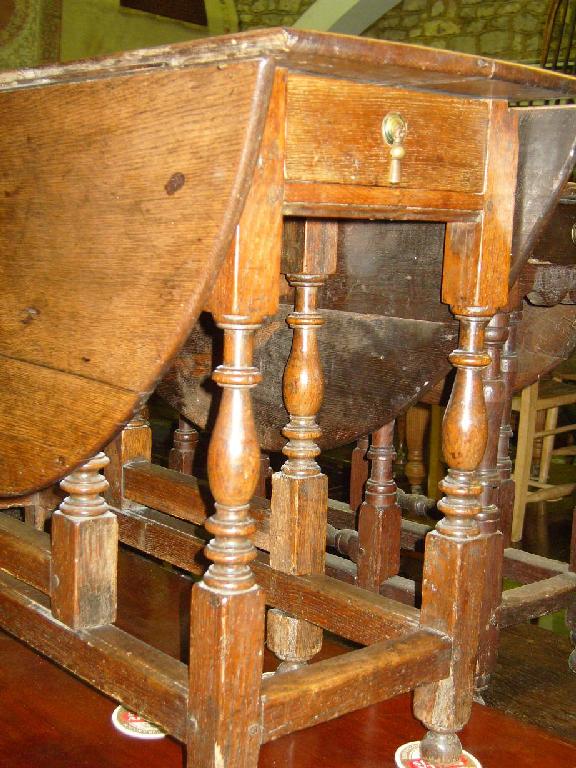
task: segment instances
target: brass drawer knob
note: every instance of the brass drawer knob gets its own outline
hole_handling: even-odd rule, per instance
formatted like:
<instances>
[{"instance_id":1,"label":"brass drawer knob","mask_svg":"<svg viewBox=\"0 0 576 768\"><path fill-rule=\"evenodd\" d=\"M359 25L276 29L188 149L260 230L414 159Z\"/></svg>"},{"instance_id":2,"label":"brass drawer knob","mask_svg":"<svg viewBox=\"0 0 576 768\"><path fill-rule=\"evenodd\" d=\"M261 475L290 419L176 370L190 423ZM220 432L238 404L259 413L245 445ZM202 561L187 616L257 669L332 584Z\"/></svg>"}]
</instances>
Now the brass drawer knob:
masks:
<instances>
[{"instance_id":1,"label":"brass drawer knob","mask_svg":"<svg viewBox=\"0 0 576 768\"><path fill-rule=\"evenodd\" d=\"M390 147L390 155L391 159L389 177L390 184L399 184L401 180L401 162L405 155L406 151L403 142L407 133L407 124L403 117L397 113L389 113L384 118L382 122L382 135L385 141Z\"/></svg>"}]
</instances>

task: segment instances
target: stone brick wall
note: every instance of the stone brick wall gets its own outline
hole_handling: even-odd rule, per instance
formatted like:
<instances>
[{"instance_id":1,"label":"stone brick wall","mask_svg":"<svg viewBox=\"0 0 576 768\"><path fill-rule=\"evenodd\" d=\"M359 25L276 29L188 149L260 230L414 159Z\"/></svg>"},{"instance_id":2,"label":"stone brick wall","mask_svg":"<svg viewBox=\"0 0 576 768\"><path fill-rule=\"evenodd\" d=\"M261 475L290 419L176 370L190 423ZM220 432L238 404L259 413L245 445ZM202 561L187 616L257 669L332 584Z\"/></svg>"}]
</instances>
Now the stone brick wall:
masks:
<instances>
[{"instance_id":1,"label":"stone brick wall","mask_svg":"<svg viewBox=\"0 0 576 768\"><path fill-rule=\"evenodd\" d=\"M547 0L403 0L365 32L366 36L375 37L509 59L534 62L538 59L548 4Z\"/></svg>"},{"instance_id":2,"label":"stone brick wall","mask_svg":"<svg viewBox=\"0 0 576 768\"><path fill-rule=\"evenodd\" d=\"M515 60L536 61L541 47L542 33L548 5L547 0L403 0L364 33L366 36L430 46ZM313 0L236 0L241 29L291 24L312 4Z\"/></svg>"},{"instance_id":3,"label":"stone brick wall","mask_svg":"<svg viewBox=\"0 0 576 768\"><path fill-rule=\"evenodd\" d=\"M314 0L235 0L239 19L240 29L244 30L257 27L289 26L313 4Z\"/></svg>"}]
</instances>

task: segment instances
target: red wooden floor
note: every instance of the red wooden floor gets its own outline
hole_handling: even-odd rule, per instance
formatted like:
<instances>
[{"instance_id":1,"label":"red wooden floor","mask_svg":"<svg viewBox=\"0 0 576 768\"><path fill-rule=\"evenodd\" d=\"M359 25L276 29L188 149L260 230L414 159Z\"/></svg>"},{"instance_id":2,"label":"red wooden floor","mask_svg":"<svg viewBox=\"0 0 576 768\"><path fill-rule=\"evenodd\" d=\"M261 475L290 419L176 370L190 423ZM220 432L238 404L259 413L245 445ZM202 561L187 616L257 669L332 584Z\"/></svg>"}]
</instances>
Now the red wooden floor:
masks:
<instances>
[{"instance_id":1,"label":"red wooden floor","mask_svg":"<svg viewBox=\"0 0 576 768\"><path fill-rule=\"evenodd\" d=\"M183 751L179 744L168 738L161 741L139 741L120 734L113 727L110 719L115 703L66 673L19 642L0 632L0 768L183 768ZM265 745L261 751L260 768L394 768L394 751L400 744L421 738L424 728L412 717L409 696L405 695ZM190 591L190 580L130 553L123 552L119 564L119 626L175 657L186 658ZM483 768L576 768L576 747L486 707L475 705L470 723L461 735L464 747L482 761ZM343 648L327 640L321 656L342 652Z\"/></svg>"}]
</instances>

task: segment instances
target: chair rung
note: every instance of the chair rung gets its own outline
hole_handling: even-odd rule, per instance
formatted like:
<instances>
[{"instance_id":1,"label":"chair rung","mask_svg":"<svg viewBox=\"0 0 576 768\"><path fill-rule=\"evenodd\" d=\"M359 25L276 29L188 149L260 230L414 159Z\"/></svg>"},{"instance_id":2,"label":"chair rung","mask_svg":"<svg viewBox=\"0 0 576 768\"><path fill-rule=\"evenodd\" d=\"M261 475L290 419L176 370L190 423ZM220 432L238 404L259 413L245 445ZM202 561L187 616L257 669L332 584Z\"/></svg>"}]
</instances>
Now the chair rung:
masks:
<instances>
[{"instance_id":1,"label":"chair rung","mask_svg":"<svg viewBox=\"0 0 576 768\"><path fill-rule=\"evenodd\" d=\"M534 433L534 438L546 437L552 435L561 434L573 431L576 431L576 424L571 424L560 427L552 429L540 431Z\"/></svg>"}]
</instances>

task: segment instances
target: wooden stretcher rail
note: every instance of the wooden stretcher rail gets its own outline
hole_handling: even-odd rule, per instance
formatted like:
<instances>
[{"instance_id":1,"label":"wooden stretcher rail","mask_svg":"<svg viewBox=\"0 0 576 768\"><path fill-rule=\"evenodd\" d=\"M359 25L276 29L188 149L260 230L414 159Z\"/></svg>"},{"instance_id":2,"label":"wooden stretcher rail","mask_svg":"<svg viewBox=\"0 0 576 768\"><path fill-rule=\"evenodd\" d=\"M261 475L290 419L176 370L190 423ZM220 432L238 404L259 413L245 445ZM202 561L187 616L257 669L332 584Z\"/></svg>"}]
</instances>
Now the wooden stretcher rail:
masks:
<instances>
[{"instance_id":1,"label":"wooden stretcher rail","mask_svg":"<svg viewBox=\"0 0 576 768\"><path fill-rule=\"evenodd\" d=\"M0 574L0 608L5 629L102 691L156 723L178 740L185 741L188 691L188 673L185 665L112 625L92 629L74 630L52 617L46 596L6 574ZM411 688L417 683L441 679L449 673L451 643L446 637L427 631L419 631L404 638L381 643L312 665L300 671L279 676L263 683L262 710L263 740L266 741L388 698ZM312 703L305 708L301 707L304 700Z\"/></svg>"},{"instance_id":2,"label":"wooden stretcher rail","mask_svg":"<svg viewBox=\"0 0 576 768\"><path fill-rule=\"evenodd\" d=\"M444 679L449 673L451 644L448 638L423 630L403 638L380 643L313 664L303 669L264 680L261 691L263 743L295 731L324 722L391 697L412 688L417 684Z\"/></svg>"},{"instance_id":3,"label":"wooden stretcher rail","mask_svg":"<svg viewBox=\"0 0 576 768\"><path fill-rule=\"evenodd\" d=\"M210 495L208 485L200 483L194 477L148 462L140 461L125 466L123 470L124 494L126 498L196 525L203 525L208 515L212 514L213 500ZM254 538L255 545L262 549L269 550L269 504L264 500L255 499L251 502L250 511L251 516L256 522L257 528Z\"/></svg>"},{"instance_id":4,"label":"wooden stretcher rail","mask_svg":"<svg viewBox=\"0 0 576 768\"><path fill-rule=\"evenodd\" d=\"M186 714L188 694L188 671L185 665L111 625L90 629L74 630L54 618L51 613L47 598L35 589L16 580L6 574L0 574L0 610L3 628L97 688L159 725L180 741L186 740Z\"/></svg>"},{"instance_id":5,"label":"wooden stretcher rail","mask_svg":"<svg viewBox=\"0 0 576 768\"><path fill-rule=\"evenodd\" d=\"M50 587L50 559L51 549L49 536L45 533L38 531L15 519L4 515L0 515L0 570L4 571L34 587L44 593L49 595Z\"/></svg>"},{"instance_id":6,"label":"wooden stretcher rail","mask_svg":"<svg viewBox=\"0 0 576 768\"><path fill-rule=\"evenodd\" d=\"M508 590L502 594L502 602L499 613L498 624L501 628L526 622L532 619L567 607L576 596L576 573L567 572L563 574Z\"/></svg>"},{"instance_id":7,"label":"wooden stretcher rail","mask_svg":"<svg viewBox=\"0 0 576 768\"><path fill-rule=\"evenodd\" d=\"M367 645L407 634L416 630L419 625L419 610L358 588L328 576L293 576L270 568L265 553L261 553L252 566L258 582L265 589L267 603L324 628L354 642ZM195 534L193 527L182 523L175 527L169 516L152 510L127 511L116 509L121 541L177 566L191 570L190 565L196 563L195 573L199 572L197 560L206 542Z\"/></svg>"},{"instance_id":8,"label":"wooden stretcher rail","mask_svg":"<svg viewBox=\"0 0 576 768\"><path fill-rule=\"evenodd\" d=\"M172 516L196 525L203 525L211 511L213 501L210 496L208 486L194 477L143 460L125 465L123 472L124 493L125 498ZM266 499L254 497L250 504L250 513L257 527L253 542L259 548L269 552L270 504ZM329 500L328 522L338 529L354 527L356 515L348 505L337 501ZM402 530L402 549L422 549L424 536L431 529L427 526L409 521L403 521ZM408 507L413 510L410 495L400 494L399 501L401 508ZM421 506L425 497L417 496Z\"/></svg>"},{"instance_id":9,"label":"wooden stretcher rail","mask_svg":"<svg viewBox=\"0 0 576 768\"><path fill-rule=\"evenodd\" d=\"M567 572L569 568L568 564L566 563L519 550L511 548L507 548L504 552L504 577L525 584L529 584L543 579L547 579Z\"/></svg>"}]
</instances>

